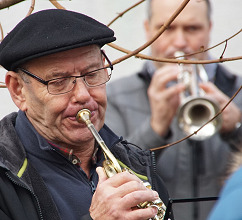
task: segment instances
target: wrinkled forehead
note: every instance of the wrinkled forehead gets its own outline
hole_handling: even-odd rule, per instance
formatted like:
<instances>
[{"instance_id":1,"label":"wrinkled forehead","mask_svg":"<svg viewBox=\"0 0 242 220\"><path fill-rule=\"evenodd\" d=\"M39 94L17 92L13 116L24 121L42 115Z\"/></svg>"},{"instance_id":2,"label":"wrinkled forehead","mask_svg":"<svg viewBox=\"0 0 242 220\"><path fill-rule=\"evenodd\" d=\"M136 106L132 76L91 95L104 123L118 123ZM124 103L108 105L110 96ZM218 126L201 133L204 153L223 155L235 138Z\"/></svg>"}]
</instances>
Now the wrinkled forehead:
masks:
<instances>
[{"instance_id":1,"label":"wrinkled forehead","mask_svg":"<svg viewBox=\"0 0 242 220\"><path fill-rule=\"evenodd\" d=\"M65 73L76 71L86 71L84 70L90 68L93 66L97 66L102 64L102 57L100 47L97 45L91 45L87 46L73 49L52 54L33 59L29 61L23 65L24 68L29 70L40 74L45 78L45 74L43 73L50 73L54 74Z\"/></svg>"}]
</instances>

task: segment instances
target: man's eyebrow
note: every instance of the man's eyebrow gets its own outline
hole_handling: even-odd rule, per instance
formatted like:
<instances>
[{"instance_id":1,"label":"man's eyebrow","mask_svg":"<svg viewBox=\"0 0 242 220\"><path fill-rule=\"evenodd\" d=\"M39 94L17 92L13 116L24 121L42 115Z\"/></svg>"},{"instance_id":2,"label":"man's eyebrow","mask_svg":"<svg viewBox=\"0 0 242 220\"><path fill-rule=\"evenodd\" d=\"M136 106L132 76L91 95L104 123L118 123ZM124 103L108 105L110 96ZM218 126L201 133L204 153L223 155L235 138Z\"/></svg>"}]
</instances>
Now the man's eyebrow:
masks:
<instances>
[{"instance_id":1,"label":"man's eyebrow","mask_svg":"<svg viewBox=\"0 0 242 220\"><path fill-rule=\"evenodd\" d=\"M94 63L89 64L91 65L86 66L79 71L75 72L75 74L85 74L91 71L93 71L97 69L102 68L103 66L101 62L98 62ZM51 73L46 76L46 80L49 80L57 78L66 77L73 73L68 71L64 72L62 72L58 70L53 70Z\"/></svg>"},{"instance_id":2,"label":"man's eyebrow","mask_svg":"<svg viewBox=\"0 0 242 220\"><path fill-rule=\"evenodd\" d=\"M84 67L81 71L78 72L82 75L95 70L98 69L102 68L103 66L104 65L100 62L96 62L98 63L93 63L88 66Z\"/></svg>"},{"instance_id":3,"label":"man's eyebrow","mask_svg":"<svg viewBox=\"0 0 242 220\"><path fill-rule=\"evenodd\" d=\"M59 72L55 71L53 72L52 72L46 76L46 80L49 80L57 78L65 77L69 75L69 73L67 72L61 72L57 71Z\"/></svg>"}]
</instances>

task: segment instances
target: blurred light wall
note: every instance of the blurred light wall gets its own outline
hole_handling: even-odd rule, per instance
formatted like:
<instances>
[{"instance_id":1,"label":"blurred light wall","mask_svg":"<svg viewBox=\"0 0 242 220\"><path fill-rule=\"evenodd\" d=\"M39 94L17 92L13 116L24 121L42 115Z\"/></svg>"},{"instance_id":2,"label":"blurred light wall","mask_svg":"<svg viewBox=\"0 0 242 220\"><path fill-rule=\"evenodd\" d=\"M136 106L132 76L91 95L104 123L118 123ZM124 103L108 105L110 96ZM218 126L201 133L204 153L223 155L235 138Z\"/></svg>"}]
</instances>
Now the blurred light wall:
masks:
<instances>
[{"instance_id":1,"label":"blurred light wall","mask_svg":"<svg viewBox=\"0 0 242 220\"><path fill-rule=\"evenodd\" d=\"M210 46L212 46L221 42L230 37L242 29L242 0L211 0L212 6L212 15L213 25ZM117 38L115 44L130 50L133 50L145 43L145 37L143 29L143 22L146 17L146 1L120 18L109 27L115 31L115 35ZM60 0L59 3L67 9L83 13L92 17L100 21L105 24L107 24L120 13L140 0ZM26 16L31 4L31 0L25 0L25 1L17 4L7 9L0 10L0 21L4 32L4 36L21 20ZM122 77L126 75L135 73L142 65L143 61L136 58L131 58L123 62L114 66L114 70L112 80ZM17 110L8 93L7 89L0 89L0 97L1 102L0 107L0 120L4 115ZM242 56L242 32L240 34L228 42L227 48L224 57L231 57ZM242 60L227 62L223 64L233 72L242 76ZM36 0L34 12L55 7L47 0ZM123 56L124 54L113 49L108 46L103 46L111 61L112 61ZM224 47L223 45L209 52L216 58L220 57ZM0 67L0 81L3 83L6 70ZM143 53L148 54L148 48Z\"/></svg>"}]
</instances>

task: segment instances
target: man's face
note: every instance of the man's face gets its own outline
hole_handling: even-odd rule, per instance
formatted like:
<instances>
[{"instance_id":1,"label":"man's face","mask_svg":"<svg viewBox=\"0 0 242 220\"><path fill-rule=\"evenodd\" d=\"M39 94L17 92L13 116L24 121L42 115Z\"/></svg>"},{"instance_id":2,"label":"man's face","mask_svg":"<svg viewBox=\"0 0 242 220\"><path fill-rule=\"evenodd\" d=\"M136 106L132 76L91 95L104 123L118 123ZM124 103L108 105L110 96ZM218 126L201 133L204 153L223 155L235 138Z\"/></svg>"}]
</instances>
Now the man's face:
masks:
<instances>
[{"instance_id":1,"label":"man's face","mask_svg":"<svg viewBox=\"0 0 242 220\"><path fill-rule=\"evenodd\" d=\"M25 106L23 110L25 111L28 118L39 133L48 140L55 143L66 147L75 146L79 146L85 142L94 139L85 124L77 122L75 118L78 111L84 108L89 109L92 113L91 120L97 130L100 130L104 123L105 112L106 108L106 88L105 84L97 87L87 87L82 78L78 78L74 88L69 93L58 95L52 95L48 93L46 86L29 77L31 83L24 83L23 91L25 95ZM29 62L26 67L29 71L45 80L48 80L60 77L83 74L90 71L103 67L103 61L101 54L100 49L97 45L92 45L58 53L35 59Z\"/></svg>"},{"instance_id":2,"label":"man's face","mask_svg":"<svg viewBox=\"0 0 242 220\"><path fill-rule=\"evenodd\" d=\"M201 47L208 48L210 29L211 25L208 19L207 14L207 4L203 1L191 0L184 9L173 22L170 26L151 46L151 52L152 56L159 58L171 58L176 51L182 51L186 53L191 53L195 52L200 51ZM145 22L145 26L146 30L147 40L151 39L157 32L162 25L166 22L179 6L182 2L182 0L152 0L152 16L150 20ZM196 55L198 59L205 59L207 55L203 54ZM164 65L161 63L155 63L158 67Z\"/></svg>"}]
</instances>

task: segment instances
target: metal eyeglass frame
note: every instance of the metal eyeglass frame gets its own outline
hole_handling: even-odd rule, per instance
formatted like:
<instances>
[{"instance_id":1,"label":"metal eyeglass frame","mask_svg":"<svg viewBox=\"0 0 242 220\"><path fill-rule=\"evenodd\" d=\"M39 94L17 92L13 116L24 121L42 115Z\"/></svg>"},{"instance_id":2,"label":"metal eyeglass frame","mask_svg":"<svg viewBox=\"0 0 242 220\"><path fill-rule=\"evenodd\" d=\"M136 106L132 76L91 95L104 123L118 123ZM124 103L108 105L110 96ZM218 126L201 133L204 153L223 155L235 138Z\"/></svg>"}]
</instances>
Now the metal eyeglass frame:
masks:
<instances>
[{"instance_id":1,"label":"metal eyeglass frame","mask_svg":"<svg viewBox=\"0 0 242 220\"><path fill-rule=\"evenodd\" d=\"M111 74L109 74L109 79L105 82L98 85L92 86L88 84L85 80L85 77L84 80L85 84L89 87L95 87L104 84L110 80L113 68L113 66L111 62L103 50L101 50L101 54L104 56L107 61L109 66L108 67L104 67L91 71L79 76L70 76L58 78L51 79L46 81L25 69L23 68L16 68L16 71L19 70L43 84L47 86L47 92L53 95L58 95L67 93L71 91L74 87L70 90L66 92L55 94L50 93L48 89L48 85L50 81L57 80L55 79L68 78L75 77L77 80L77 78L81 78L87 76L87 75L96 71L105 69L110 68L111 70Z\"/></svg>"}]
</instances>

